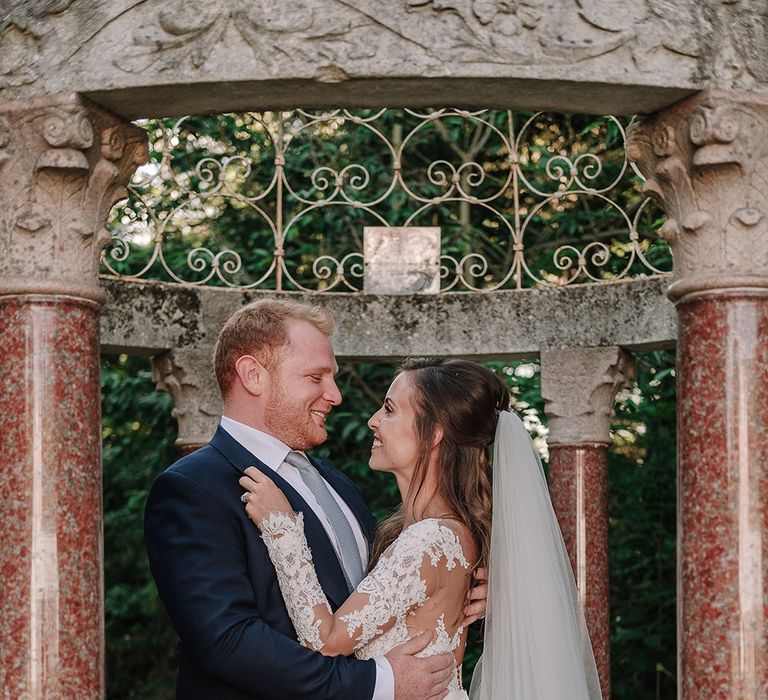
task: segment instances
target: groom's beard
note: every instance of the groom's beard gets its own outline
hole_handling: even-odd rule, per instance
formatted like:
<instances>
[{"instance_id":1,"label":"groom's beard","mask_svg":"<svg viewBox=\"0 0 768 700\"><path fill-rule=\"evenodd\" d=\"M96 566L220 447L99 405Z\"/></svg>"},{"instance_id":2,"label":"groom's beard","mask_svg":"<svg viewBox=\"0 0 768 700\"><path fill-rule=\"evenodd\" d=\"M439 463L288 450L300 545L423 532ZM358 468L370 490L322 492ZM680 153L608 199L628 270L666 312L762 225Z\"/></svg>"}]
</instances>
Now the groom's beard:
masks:
<instances>
[{"instance_id":1,"label":"groom's beard","mask_svg":"<svg viewBox=\"0 0 768 700\"><path fill-rule=\"evenodd\" d=\"M310 411L312 406L285 391L282 382L275 384L265 405L264 422L269 434L275 437L294 450L306 451L323 443L327 438L327 432L324 425L317 425L317 420Z\"/></svg>"}]
</instances>

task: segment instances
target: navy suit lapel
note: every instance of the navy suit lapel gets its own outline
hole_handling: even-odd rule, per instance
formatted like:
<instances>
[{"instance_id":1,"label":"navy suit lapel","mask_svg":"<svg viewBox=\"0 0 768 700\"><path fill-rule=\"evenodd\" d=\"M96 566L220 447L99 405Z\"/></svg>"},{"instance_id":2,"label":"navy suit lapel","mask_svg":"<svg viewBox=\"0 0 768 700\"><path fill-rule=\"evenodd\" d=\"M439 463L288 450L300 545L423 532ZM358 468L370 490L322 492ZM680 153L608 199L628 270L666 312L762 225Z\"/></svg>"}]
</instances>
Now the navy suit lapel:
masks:
<instances>
[{"instance_id":1,"label":"navy suit lapel","mask_svg":"<svg viewBox=\"0 0 768 700\"><path fill-rule=\"evenodd\" d=\"M226 431L219 427L210 444L226 458L238 472L242 473L248 467L253 466L273 480L285 495L293 509L303 513L306 538L313 555L313 560L320 584L334 609L338 608L350 595L343 572L335 551L320 521L306 502L290 484L229 435Z\"/></svg>"}]
</instances>

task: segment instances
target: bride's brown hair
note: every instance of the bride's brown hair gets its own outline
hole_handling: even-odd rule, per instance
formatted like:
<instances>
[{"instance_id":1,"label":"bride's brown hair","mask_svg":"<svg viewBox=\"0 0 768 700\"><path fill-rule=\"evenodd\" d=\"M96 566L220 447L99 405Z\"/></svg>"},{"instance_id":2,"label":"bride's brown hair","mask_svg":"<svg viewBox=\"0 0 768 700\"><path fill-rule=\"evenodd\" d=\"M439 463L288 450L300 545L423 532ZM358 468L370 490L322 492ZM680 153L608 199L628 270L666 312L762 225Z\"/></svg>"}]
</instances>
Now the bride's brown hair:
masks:
<instances>
[{"instance_id":1,"label":"bride's brown hair","mask_svg":"<svg viewBox=\"0 0 768 700\"><path fill-rule=\"evenodd\" d=\"M406 498L413 502L424 485L433 436L438 425L444 433L438 449L437 491L450 509L446 516L455 518L465 525L471 534L478 552L477 565L486 566L489 554L492 510L492 480L490 456L499 413L509 407L509 392L503 379L485 367L466 360L427 358L406 359L397 374L407 373L414 389L415 425L420 448L413 480ZM402 504L379 528L372 549L370 568L374 566L383 552L402 532L404 525L404 512Z\"/></svg>"}]
</instances>

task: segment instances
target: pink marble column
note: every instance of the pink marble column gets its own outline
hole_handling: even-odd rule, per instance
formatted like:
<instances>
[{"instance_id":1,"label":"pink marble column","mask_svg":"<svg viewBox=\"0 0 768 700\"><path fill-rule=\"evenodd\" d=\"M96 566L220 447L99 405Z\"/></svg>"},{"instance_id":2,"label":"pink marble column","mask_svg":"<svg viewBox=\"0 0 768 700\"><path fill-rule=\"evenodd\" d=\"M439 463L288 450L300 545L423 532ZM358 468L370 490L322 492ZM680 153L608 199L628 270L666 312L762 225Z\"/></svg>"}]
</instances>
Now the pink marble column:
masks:
<instances>
[{"instance_id":1,"label":"pink marble column","mask_svg":"<svg viewBox=\"0 0 768 700\"><path fill-rule=\"evenodd\" d=\"M0 474L3 534L0 544L0 610L2 688L19 698L97 697L104 687L103 650L102 498L100 464L100 430L98 330L98 305L81 300L29 295L0 297L0 376L4 377L0 401L3 470Z\"/></svg>"},{"instance_id":2,"label":"pink marble column","mask_svg":"<svg viewBox=\"0 0 768 700\"><path fill-rule=\"evenodd\" d=\"M222 404L219 388L213 372L211 353L210 349L178 348L163 353L153 358L153 378L159 390L168 392L172 397L174 402L173 417L177 419L178 435L175 444L184 455L195 451L207 443L216 431L222 412Z\"/></svg>"},{"instance_id":3,"label":"pink marble column","mask_svg":"<svg viewBox=\"0 0 768 700\"><path fill-rule=\"evenodd\" d=\"M648 179L644 189L659 200L669 216L660 233L671 243L676 277L668 291L678 310L678 696L684 700L735 699L756 700L768 697L768 428L768 162L768 99L750 94L707 92L633 125L629 152Z\"/></svg>"},{"instance_id":4,"label":"pink marble column","mask_svg":"<svg viewBox=\"0 0 768 700\"><path fill-rule=\"evenodd\" d=\"M3 698L52 699L56 698L101 699L105 696L104 663L102 513L99 353L99 308L103 298L97 279L98 255L107 237L103 227L112 202L124 192L123 185L147 152L144 133L72 94L32 101L0 103L0 322L0 375L4 379L0 398L0 517L4 531L0 543L0 688Z\"/></svg>"},{"instance_id":5,"label":"pink marble column","mask_svg":"<svg viewBox=\"0 0 768 700\"><path fill-rule=\"evenodd\" d=\"M631 377L633 365L630 355L615 347L552 350L541 352L542 389L549 426L549 483L553 506L558 519L574 573L590 635L604 698L610 697L610 631L608 574L607 447L610 442L610 423L616 392Z\"/></svg>"},{"instance_id":6,"label":"pink marble column","mask_svg":"<svg viewBox=\"0 0 768 700\"><path fill-rule=\"evenodd\" d=\"M685 698L768 698L768 462L768 289L727 293L692 295L678 304L679 324L678 368L679 436L679 592L682 605L679 611L680 677Z\"/></svg>"},{"instance_id":7,"label":"pink marble column","mask_svg":"<svg viewBox=\"0 0 768 700\"><path fill-rule=\"evenodd\" d=\"M551 445L549 449L549 479L552 501L569 555L584 609L604 697L610 697L610 646L608 572L607 464L606 457L606 444Z\"/></svg>"}]
</instances>

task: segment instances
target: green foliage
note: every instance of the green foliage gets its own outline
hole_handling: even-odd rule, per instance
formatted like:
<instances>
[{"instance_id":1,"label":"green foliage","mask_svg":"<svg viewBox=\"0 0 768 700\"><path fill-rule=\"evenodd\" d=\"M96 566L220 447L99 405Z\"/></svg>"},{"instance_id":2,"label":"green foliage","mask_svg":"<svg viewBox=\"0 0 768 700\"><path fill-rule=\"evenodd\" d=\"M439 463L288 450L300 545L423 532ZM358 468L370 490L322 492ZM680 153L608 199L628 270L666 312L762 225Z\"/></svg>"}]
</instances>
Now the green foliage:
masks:
<instances>
[{"instance_id":1,"label":"green foliage","mask_svg":"<svg viewBox=\"0 0 768 700\"><path fill-rule=\"evenodd\" d=\"M169 700L174 697L174 633L160 601L150 574L143 540L143 512L148 490L154 476L178 457L174 444L176 427L171 415L172 404L169 396L155 391L147 359L106 356L102 358L103 465L107 661L109 698L113 700Z\"/></svg>"},{"instance_id":2,"label":"green foliage","mask_svg":"<svg viewBox=\"0 0 768 700\"><path fill-rule=\"evenodd\" d=\"M675 389L674 354L668 351L637 355L637 378L634 389L618 402L614 423L614 443L609 454L609 554L611 590L612 635L611 660L614 698L676 698L675 660L676 514Z\"/></svg>"}]
</instances>

